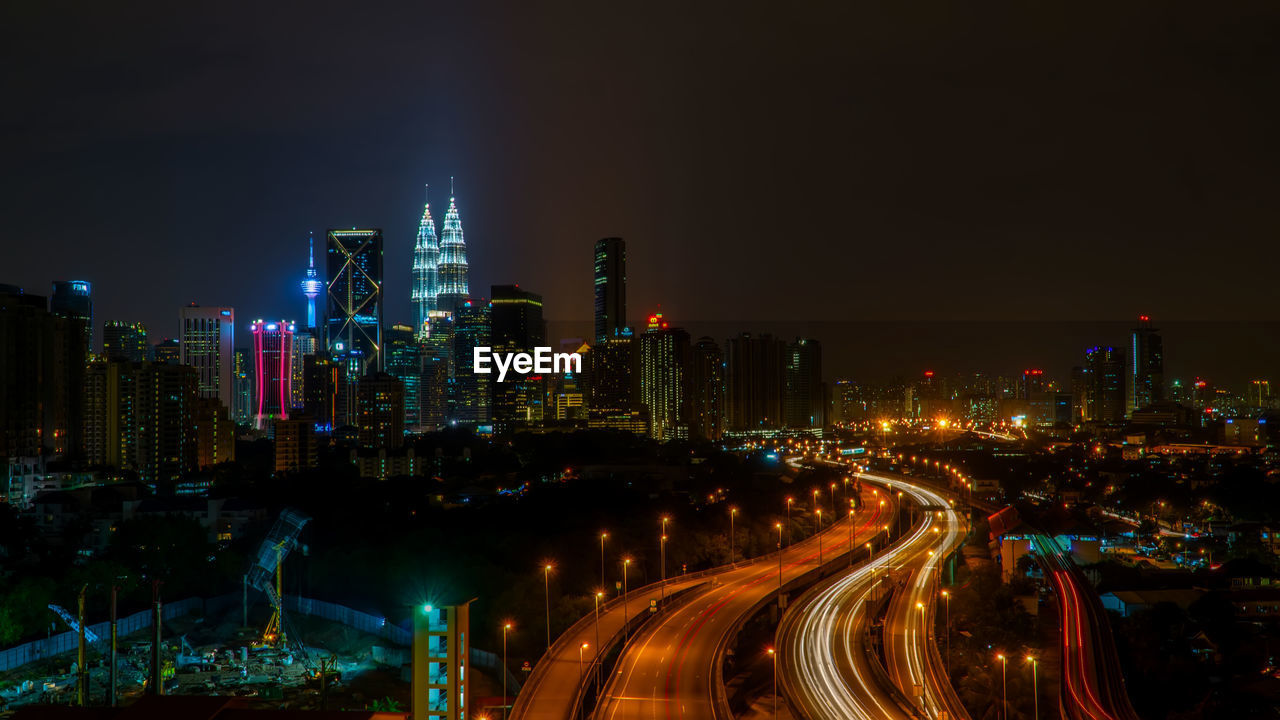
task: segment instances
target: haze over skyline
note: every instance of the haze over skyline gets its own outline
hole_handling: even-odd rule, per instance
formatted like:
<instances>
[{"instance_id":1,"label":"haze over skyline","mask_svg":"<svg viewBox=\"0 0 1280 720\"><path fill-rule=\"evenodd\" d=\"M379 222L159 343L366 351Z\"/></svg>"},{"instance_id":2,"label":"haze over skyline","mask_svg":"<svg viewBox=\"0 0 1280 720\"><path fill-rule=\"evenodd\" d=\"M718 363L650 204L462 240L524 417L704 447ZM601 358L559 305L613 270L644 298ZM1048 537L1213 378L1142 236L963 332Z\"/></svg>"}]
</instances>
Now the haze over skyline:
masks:
<instances>
[{"instance_id":1,"label":"haze over skyline","mask_svg":"<svg viewBox=\"0 0 1280 720\"><path fill-rule=\"evenodd\" d=\"M448 177L456 176L476 295L499 283L517 283L544 295L550 319L580 321L591 313L589 248L600 236L626 237L632 322L659 305L676 322L1039 320L1123 321L1145 312L1161 320L1274 320L1265 272L1280 260L1276 237L1277 100L1270 83L1279 10L1263 2L1210 7L1154 4L1075 11L1024 7L980 8L810 7L782 16L760 3L726 18L712 8L649 5L622 15L590 4L489 13L467 6L427 5L376 17L353 14L342 4L314 4L304 16L276 6L237 11L147 4L86 8L67 18L40 4L7 7L7 52L26 59L24 73L6 73L3 87L18 113L0 127L8 167L0 197L9 223L4 280L44 295L55 278L94 281L97 319L142 319L159 336L174 334L181 304L232 305L240 318L305 316L297 284L306 265L306 235L330 227L381 227L386 238L387 322L409 321L409 271L424 182L432 185L433 208L447 205Z\"/></svg>"}]
</instances>

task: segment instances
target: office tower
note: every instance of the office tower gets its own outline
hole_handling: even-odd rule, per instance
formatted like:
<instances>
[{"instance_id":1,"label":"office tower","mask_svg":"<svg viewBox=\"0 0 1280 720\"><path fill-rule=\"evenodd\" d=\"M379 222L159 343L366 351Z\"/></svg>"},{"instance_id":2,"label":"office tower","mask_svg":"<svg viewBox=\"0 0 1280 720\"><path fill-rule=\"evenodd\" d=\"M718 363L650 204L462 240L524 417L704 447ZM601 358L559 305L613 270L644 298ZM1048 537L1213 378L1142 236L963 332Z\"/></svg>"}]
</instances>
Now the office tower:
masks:
<instances>
[{"instance_id":1,"label":"office tower","mask_svg":"<svg viewBox=\"0 0 1280 720\"><path fill-rule=\"evenodd\" d=\"M85 385L87 434L90 439L87 449L88 463L137 472L140 481L153 486L177 482L186 473L196 468L199 458L199 439L197 431L198 372L189 366L153 362L135 363L117 362L93 362L88 369ZM215 442L212 447L211 455L217 455ZM217 403L216 398L206 398L206 402Z\"/></svg>"},{"instance_id":2,"label":"office tower","mask_svg":"<svg viewBox=\"0 0 1280 720\"><path fill-rule=\"evenodd\" d=\"M832 409L834 422L851 422L861 420L867 417L867 409L863 386L855 381L848 379L837 379L834 385Z\"/></svg>"},{"instance_id":3,"label":"office tower","mask_svg":"<svg viewBox=\"0 0 1280 720\"><path fill-rule=\"evenodd\" d=\"M1251 406L1258 408L1265 408L1270 406L1272 397L1269 380L1255 380L1250 381L1248 397L1248 401Z\"/></svg>"},{"instance_id":4,"label":"office tower","mask_svg":"<svg viewBox=\"0 0 1280 720\"><path fill-rule=\"evenodd\" d=\"M53 293L50 298L49 309L52 314L78 323L83 339L83 346L86 362L92 351L93 319L93 307L90 282L81 280L53 281Z\"/></svg>"},{"instance_id":5,"label":"office tower","mask_svg":"<svg viewBox=\"0 0 1280 720\"><path fill-rule=\"evenodd\" d=\"M742 432L777 429L782 425L782 407L785 343L767 334L756 336L747 333L728 339L726 357L726 404L730 430Z\"/></svg>"},{"instance_id":6,"label":"office tower","mask_svg":"<svg viewBox=\"0 0 1280 720\"><path fill-rule=\"evenodd\" d=\"M235 423L231 418L229 410L216 399L200 398L195 401L193 411L193 421L196 440L196 466L200 469L235 460Z\"/></svg>"},{"instance_id":7,"label":"office tower","mask_svg":"<svg viewBox=\"0 0 1280 720\"><path fill-rule=\"evenodd\" d=\"M103 339L103 357L109 361L143 362L149 359L150 351L145 324L138 322L130 322L113 320L104 322Z\"/></svg>"},{"instance_id":8,"label":"office tower","mask_svg":"<svg viewBox=\"0 0 1280 720\"><path fill-rule=\"evenodd\" d=\"M33 457L45 454L79 454L83 445L83 407L80 396L85 374L84 334L81 320L56 315L48 310L45 297L25 294L16 286L0 285L0 463L7 457Z\"/></svg>"},{"instance_id":9,"label":"office tower","mask_svg":"<svg viewBox=\"0 0 1280 720\"><path fill-rule=\"evenodd\" d=\"M1123 422L1125 415L1125 366L1123 352L1113 347L1105 346L1096 346L1086 351L1086 367L1088 379L1085 420L1109 423Z\"/></svg>"},{"instance_id":10,"label":"office tower","mask_svg":"<svg viewBox=\"0 0 1280 720\"><path fill-rule=\"evenodd\" d=\"M180 344L178 339L166 338L152 345L151 353L152 359L157 362L165 364L180 364L181 357Z\"/></svg>"},{"instance_id":11,"label":"office tower","mask_svg":"<svg viewBox=\"0 0 1280 720\"><path fill-rule=\"evenodd\" d=\"M1033 368L1023 370L1019 387L1018 398L1025 400L1030 400L1034 395L1045 391L1046 387L1043 369Z\"/></svg>"},{"instance_id":12,"label":"office tower","mask_svg":"<svg viewBox=\"0 0 1280 720\"><path fill-rule=\"evenodd\" d=\"M234 352L233 383L234 389L233 405L231 409L231 417L236 424L247 425L253 422L254 397L253 392L254 381L253 360L251 353L247 348L237 348Z\"/></svg>"},{"instance_id":13,"label":"office tower","mask_svg":"<svg viewBox=\"0 0 1280 720\"><path fill-rule=\"evenodd\" d=\"M316 467L318 463L318 447L313 420L307 416L276 420L274 433L275 451L275 460L274 467L276 475L285 474Z\"/></svg>"},{"instance_id":14,"label":"office tower","mask_svg":"<svg viewBox=\"0 0 1280 720\"><path fill-rule=\"evenodd\" d=\"M454 390L452 419L459 423L475 425L488 424L491 419L490 375L474 373L473 348L479 346L491 346L490 305L485 299L464 300L454 313L453 372L453 386Z\"/></svg>"},{"instance_id":15,"label":"office tower","mask_svg":"<svg viewBox=\"0 0 1280 720\"><path fill-rule=\"evenodd\" d=\"M346 360L348 377L353 379L382 369L381 355L383 311L383 245L381 229L362 229L342 230L332 229L327 232L327 253L326 276L328 280L324 350L332 357Z\"/></svg>"},{"instance_id":16,"label":"office tower","mask_svg":"<svg viewBox=\"0 0 1280 720\"><path fill-rule=\"evenodd\" d=\"M618 335L622 328L627 327L626 310L626 255L624 239L616 238L603 238L596 242L594 248L594 308L595 336L598 343Z\"/></svg>"},{"instance_id":17,"label":"office tower","mask_svg":"<svg viewBox=\"0 0 1280 720\"><path fill-rule=\"evenodd\" d=\"M1090 391L1092 376L1088 367L1080 366L1074 366L1071 371L1070 391L1071 397L1071 423L1078 424L1088 419Z\"/></svg>"},{"instance_id":18,"label":"office tower","mask_svg":"<svg viewBox=\"0 0 1280 720\"><path fill-rule=\"evenodd\" d=\"M309 258L308 267L300 284L301 289L307 301L307 316L306 329L314 336L318 329L317 299L324 290L324 282L319 278L319 274L315 267L314 258L314 238L312 235L309 239Z\"/></svg>"},{"instance_id":19,"label":"office tower","mask_svg":"<svg viewBox=\"0 0 1280 720\"><path fill-rule=\"evenodd\" d=\"M258 320L249 326L253 337L253 344L256 405L254 411L255 427L260 430L267 429L276 418L289 418L292 396L292 366L294 325L285 321L269 322Z\"/></svg>"},{"instance_id":20,"label":"office tower","mask_svg":"<svg viewBox=\"0 0 1280 720\"><path fill-rule=\"evenodd\" d=\"M429 331L428 326L431 312L438 309L436 305L439 288L438 266L440 258L440 245L437 237L435 224L430 212L430 205L427 201L420 221L414 251L412 274L411 300L414 306L414 333L419 336L425 336Z\"/></svg>"},{"instance_id":21,"label":"office tower","mask_svg":"<svg viewBox=\"0 0 1280 720\"><path fill-rule=\"evenodd\" d=\"M822 428L826 423L825 401L822 380L822 356L820 343L812 339L798 338L786 348L783 407L785 426L792 428Z\"/></svg>"},{"instance_id":22,"label":"office tower","mask_svg":"<svg viewBox=\"0 0 1280 720\"><path fill-rule=\"evenodd\" d=\"M348 424L343 403L343 389L349 385L346 375L346 368L343 362L319 354L304 357L305 394L304 401L304 412L322 432L328 432Z\"/></svg>"},{"instance_id":23,"label":"office tower","mask_svg":"<svg viewBox=\"0 0 1280 720\"><path fill-rule=\"evenodd\" d=\"M579 423L586 420L588 411L585 388L582 374L566 372L552 379L554 383L554 418L557 422L568 423ZM585 353L587 349L583 346L579 351ZM550 416L551 408L547 408Z\"/></svg>"},{"instance_id":24,"label":"office tower","mask_svg":"<svg viewBox=\"0 0 1280 720\"><path fill-rule=\"evenodd\" d=\"M696 438L715 441L721 438L724 428L724 359L719 345L711 337L701 337L693 344L690 354L689 379L689 408L688 412L691 435Z\"/></svg>"},{"instance_id":25,"label":"office tower","mask_svg":"<svg viewBox=\"0 0 1280 720\"><path fill-rule=\"evenodd\" d=\"M453 367L454 324L452 314L443 310L429 311L427 335L421 339L422 360L419 422L425 428L441 427L452 417L451 398Z\"/></svg>"},{"instance_id":26,"label":"office tower","mask_svg":"<svg viewBox=\"0 0 1280 720\"><path fill-rule=\"evenodd\" d=\"M1163 358L1162 339L1157 329L1152 327L1149 316L1143 315L1139 317L1139 326L1133 329L1131 337L1129 376L1127 386L1127 412L1131 414L1135 410L1148 406L1163 399Z\"/></svg>"},{"instance_id":27,"label":"office tower","mask_svg":"<svg viewBox=\"0 0 1280 720\"><path fill-rule=\"evenodd\" d=\"M490 306L490 344L494 353L532 353L535 347L545 346L545 323L542 313L542 296L513 285L494 285ZM491 382L492 414L496 432L505 433L517 426L539 424L543 419L545 400L545 388L542 376L520 375L510 372L503 382Z\"/></svg>"},{"instance_id":28,"label":"office tower","mask_svg":"<svg viewBox=\"0 0 1280 720\"><path fill-rule=\"evenodd\" d=\"M378 373L361 378L357 383L358 436L361 447L367 449L397 450L404 445L405 409L404 385L400 380L386 373Z\"/></svg>"},{"instance_id":29,"label":"office tower","mask_svg":"<svg viewBox=\"0 0 1280 720\"><path fill-rule=\"evenodd\" d=\"M627 329L620 334L592 347L586 357L586 366L588 370L589 408L593 413L597 411L605 412L628 411L639 409L639 373L636 367L636 346L631 330Z\"/></svg>"},{"instance_id":30,"label":"office tower","mask_svg":"<svg viewBox=\"0 0 1280 720\"><path fill-rule=\"evenodd\" d=\"M638 336L641 402L648 409L650 424L649 435L660 442L678 439L687 439L689 435L687 407L687 376L689 357L689 334L680 328L671 328L659 312L649 316L645 332Z\"/></svg>"},{"instance_id":31,"label":"office tower","mask_svg":"<svg viewBox=\"0 0 1280 720\"><path fill-rule=\"evenodd\" d=\"M397 323L384 332L386 373L400 380L404 388L405 427L415 431L421 426L421 396L423 369L423 348L417 339L418 334L412 326ZM430 322L421 326L425 332Z\"/></svg>"},{"instance_id":32,"label":"office tower","mask_svg":"<svg viewBox=\"0 0 1280 720\"><path fill-rule=\"evenodd\" d=\"M234 313L231 307L203 307L193 304L180 309L180 364L194 367L197 372L199 397L216 398L229 408L234 404L234 386L232 380L234 364Z\"/></svg>"},{"instance_id":33,"label":"office tower","mask_svg":"<svg viewBox=\"0 0 1280 720\"><path fill-rule=\"evenodd\" d=\"M438 292L436 298L436 310L453 311L469 297L468 267L465 241L455 198L451 196L449 206L441 229L438 271Z\"/></svg>"}]
</instances>

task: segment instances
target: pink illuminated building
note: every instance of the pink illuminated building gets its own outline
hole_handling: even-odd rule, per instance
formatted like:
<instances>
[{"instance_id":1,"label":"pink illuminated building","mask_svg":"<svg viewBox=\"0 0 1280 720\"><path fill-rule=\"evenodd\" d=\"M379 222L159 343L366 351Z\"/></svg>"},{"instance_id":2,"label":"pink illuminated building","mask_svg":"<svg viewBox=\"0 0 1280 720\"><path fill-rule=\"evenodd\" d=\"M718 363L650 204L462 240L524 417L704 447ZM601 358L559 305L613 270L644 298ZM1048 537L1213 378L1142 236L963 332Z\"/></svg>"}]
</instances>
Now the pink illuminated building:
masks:
<instances>
[{"instance_id":1,"label":"pink illuminated building","mask_svg":"<svg viewBox=\"0 0 1280 720\"><path fill-rule=\"evenodd\" d=\"M286 321L272 322L257 320L249 326L253 337L253 349L256 374L256 401L254 411L255 428L267 430L275 419L288 419L291 402L293 340L295 329L294 324Z\"/></svg>"}]
</instances>

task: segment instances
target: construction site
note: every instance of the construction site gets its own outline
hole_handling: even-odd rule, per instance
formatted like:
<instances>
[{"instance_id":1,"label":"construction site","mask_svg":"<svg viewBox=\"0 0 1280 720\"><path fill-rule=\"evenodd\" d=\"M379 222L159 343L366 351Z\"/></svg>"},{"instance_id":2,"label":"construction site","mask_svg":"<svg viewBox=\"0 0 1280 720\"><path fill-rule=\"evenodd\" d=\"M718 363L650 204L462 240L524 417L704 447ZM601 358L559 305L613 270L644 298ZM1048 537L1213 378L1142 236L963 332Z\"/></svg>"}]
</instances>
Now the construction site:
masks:
<instances>
[{"instance_id":1,"label":"construction site","mask_svg":"<svg viewBox=\"0 0 1280 720\"><path fill-rule=\"evenodd\" d=\"M242 593L206 600L183 600L176 612L159 601L148 611L94 625L85 625L82 600L77 614L52 605L49 612L69 629L66 633L0 653L0 718L23 708L44 705L113 707L130 705L145 695L221 696L241 699L241 705L252 709L409 711L412 633L381 618L320 601L282 595L284 558L298 546L297 536L310 518L286 509L263 542L244 581ZM481 693L495 685L482 676L487 668L477 668L476 683Z\"/></svg>"}]
</instances>

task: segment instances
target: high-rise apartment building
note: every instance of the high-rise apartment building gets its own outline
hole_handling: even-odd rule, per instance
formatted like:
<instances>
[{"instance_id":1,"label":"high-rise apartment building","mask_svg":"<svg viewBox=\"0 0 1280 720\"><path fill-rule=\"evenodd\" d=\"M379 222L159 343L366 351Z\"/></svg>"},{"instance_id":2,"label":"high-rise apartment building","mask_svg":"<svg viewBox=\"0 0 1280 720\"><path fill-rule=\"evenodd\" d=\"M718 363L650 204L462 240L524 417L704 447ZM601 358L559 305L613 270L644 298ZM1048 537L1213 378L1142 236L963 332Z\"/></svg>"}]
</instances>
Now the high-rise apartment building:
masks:
<instances>
[{"instance_id":1,"label":"high-rise apartment building","mask_svg":"<svg viewBox=\"0 0 1280 720\"><path fill-rule=\"evenodd\" d=\"M436 296L436 309L452 312L469 298L469 274L466 247L460 216L452 191L449 206L441 229L439 259L437 270L438 282L438 292Z\"/></svg>"},{"instance_id":2,"label":"high-rise apartment building","mask_svg":"<svg viewBox=\"0 0 1280 720\"><path fill-rule=\"evenodd\" d=\"M103 356L107 361L143 362L148 360L151 348L148 341L145 323L112 320L104 322L103 335Z\"/></svg>"},{"instance_id":3,"label":"high-rise apartment building","mask_svg":"<svg viewBox=\"0 0 1280 720\"><path fill-rule=\"evenodd\" d=\"M1126 386L1127 394L1127 414L1162 400L1164 396L1162 339L1156 328L1152 327L1150 317L1142 314L1139 318L1139 327L1132 329L1130 351L1128 381Z\"/></svg>"},{"instance_id":4,"label":"high-rise apartment building","mask_svg":"<svg viewBox=\"0 0 1280 720\"><path fill-rule=\"evenodd\" d=\"M229 307L204 307L193 304L180 309L180 323L179 346L180 364L195 368L197 373L198 391L200 397L217 399L230 409L234 403L234 386L232 377L234 366L234 310Z\"/></svg>"},{"instance_id":5,"label":"high-rise apartment building","mask_svg":"<svg viewBox=\"0 0 1280 720\"><path fill-rule=\"evenodd\" d=\"M659 312L649 316L645 332L638 336L640 383L640 397L649 414L649 435L660 442L689 438L687 391L689 354L689 334L682 329L670 327Z\"/></svg>"},{"instance_id":6,"label":"high-rise apartment building","mask_svg":"<svg viewBox=\"0 0 1280 720\"><path fill-rule=\"evenodd\" d=\"M783 425L782 400L783 395L785 343L768 334L758 335L744 333L728 340L726 355L726 402L729 430L744 432L777 429Z\"/></svg>"},{"instance_id":7,"label":"high-rise apartment building","mask_svg":"<svg viewBox=\"0 0 1280 720\"><path fill-rule=\"evenodd\" d=\"M423 361L423 345L416 339L419 335L411 325L397 324L384 331L386 373L400 380L403 386L405 415L404 424L406 428L417 430L421 425Z\"/></svg>"},{"instance_id":8,"label":"high-rise apartment building","mask_svg":"<svg viewBox=\"0 0 1280 720\"><path fill-rule=\"evenodd\" d=\"M152 485L175 483L198 465L200 458L200 438L197 430L198 372L189 366L154 362L95 362L89 367L85 383L87 458L90 464L105 465L136 472L142 482ZM208 458L226 457L233 440L227 436L217 437L219 428L205 421L210 434L207 450ZM205 398L206 403L222 405L214 398Z\"/></svg>"},{"instance_id":9,"label":"high-rise apartment building","mask_svg":"<svg viewBox=\"0 0 1280 720\"><path fill-rule=\"evenodd\" d=\"M545 345L546 327L542 312L542 296L513 285L494 285L490 305L490 345L495 353L532 353L534 348ZM544 418L545 406L545 383L542 377L509 373L504 382L491 382L492 414L496 432L505 433L518 426L540 424Z\"/></svg>"},{"instance_id":10,"label":"high-rise apartment building","mask_svg":"<svg viewBox=\"0 0 1280 720\"><path fill-rule=\"evenodd\" d=\"M255 388L254 424L260 430L268 429L273 421L281 418L288 419L292 407L293 345L295 325L286 321L268 322L257 320L249 326L253 337Z\"/></svg>"},{"instance_id":11,"label":"high-rise apartment building","mask_svg":"<svg viewBox=\"0 0 1280 720\"><path fill-rule=\"evenodd\" d=\"M397 450L404 445L405 415L404 384L397 378L385 373L362 377L357 384L358 430L359 443L363 449Z\"/></svg>"},{"instance_id":12,"label":"high-rise apartment building","mask_svg":"<svg viewBox=\"0 0 1280 720\"><path fill-rule=\"evenodd\" d=\"M349 377L355 378L381 370L382 327L384 298L383 291L383 239L381 229L327 230L326 274L327 282L324 349L331 357L345 360Z\"/></svg>"},{"instance_id":13,"label":"high-rise apartment building","mask_svg":"<svg viewBox=\"0 0 1280 720\"><path fill-rule=\"evenodd\" d=\"M689 407L688 412L691 435L696 438L715 441L721 438L724 428L724 359L719 345L711 337L701 337L693 345L690 352L689 377Z\"/></svg>"},{"instance_id":14,"label":"high-rise apartment building","mask_svg":"<svg viewBox=\"0 0 1280 720\"><path fill-rule=\"evenodd\" d=\"M603 238L595 243L593 259L594 318L596 343L618 336L627 326L626 311L626 260L625 243L623 238Z\"/></svg>"}]
</instances>

